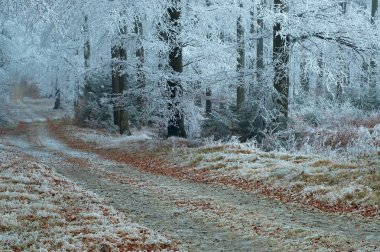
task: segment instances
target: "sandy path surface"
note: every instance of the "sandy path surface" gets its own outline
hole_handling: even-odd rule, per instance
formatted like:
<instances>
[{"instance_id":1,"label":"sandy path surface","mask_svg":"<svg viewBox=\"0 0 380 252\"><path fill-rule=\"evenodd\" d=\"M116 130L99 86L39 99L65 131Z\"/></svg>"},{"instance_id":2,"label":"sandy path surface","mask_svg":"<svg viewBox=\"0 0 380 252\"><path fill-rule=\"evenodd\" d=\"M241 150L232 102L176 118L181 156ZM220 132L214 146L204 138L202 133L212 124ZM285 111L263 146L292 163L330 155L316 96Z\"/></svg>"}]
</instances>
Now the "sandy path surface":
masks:
<instances>
[{"instance_id":1,"label":"sandy path surface","mask_svg":"<svg viewBox=\"0 0 380 252\"><path fill-rule=\"evenodd\" d=\"M224 186L193 183L188 181L182 181L162 176L151 175L124 164L115 163L101 158L94 154L75 151L58 141L49 133L47 125L40 118L49 115L28 111L29 116L38 115L39 121L27 124L27 128L23 134L0 137L0 144L17 146L21 151L54 168L60 173L104 198L117 209L124 211L131 220L156 230L171 240L177 240L183 250L196 251L357 251L380 251L380 223L378 219L367 219L356 216L342 216L323 213L290 205L285 205L277 201L265 198L259 195Z\"/></svg>"}]
</instances>

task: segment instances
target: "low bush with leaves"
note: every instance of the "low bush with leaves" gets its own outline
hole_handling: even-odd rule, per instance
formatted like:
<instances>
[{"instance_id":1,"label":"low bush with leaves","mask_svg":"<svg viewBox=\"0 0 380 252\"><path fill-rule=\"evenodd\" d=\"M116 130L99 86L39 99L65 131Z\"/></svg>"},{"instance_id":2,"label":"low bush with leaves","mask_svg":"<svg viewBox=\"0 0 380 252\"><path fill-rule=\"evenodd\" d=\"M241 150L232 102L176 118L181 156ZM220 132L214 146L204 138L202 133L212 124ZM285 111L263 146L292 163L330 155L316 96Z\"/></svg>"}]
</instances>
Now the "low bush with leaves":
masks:
<instances>
[{"instance_id":1,"label":"low bush with leaves","mask_svg":"<svg viewBox=\"0 0 380 252\"><path fill-rule=\"evenodd\" d=\"M380 150L379 139L380 112L373 111L369 112L365 112L353 106L349 103L344 103L338 106L327 100L319 103L311 102L300 107L294 107L289 122L288 129L276 132L267 132L261 147L266 150L283 150L308 154L322 154L326 156L338 156L346 159L359 158L376 154Z\"/></svg>"}]
</instances>

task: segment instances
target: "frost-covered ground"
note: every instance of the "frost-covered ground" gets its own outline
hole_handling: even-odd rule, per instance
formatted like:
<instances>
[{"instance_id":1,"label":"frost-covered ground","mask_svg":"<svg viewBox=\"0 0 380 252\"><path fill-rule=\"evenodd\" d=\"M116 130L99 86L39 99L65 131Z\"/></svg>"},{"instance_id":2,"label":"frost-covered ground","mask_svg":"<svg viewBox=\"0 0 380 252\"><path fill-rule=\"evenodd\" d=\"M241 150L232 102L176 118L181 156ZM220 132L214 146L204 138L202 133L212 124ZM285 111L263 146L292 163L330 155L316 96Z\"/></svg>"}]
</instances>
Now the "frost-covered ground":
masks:
<instances>
[{"instance_id":1,"label":"frost-covered ground","mask_svg":"<svg viewBox=\"0 0 380 252\"><path fill-rule=\"evenodd\" d=\"M164 141L156 140L148 130L136 131L133 136L120 136L102 133L94 130L87 130L68 127L67 131L77 139L89 145L93 145L100 149L117 149L130 153L149 152L163 155L171 159L171 163L185 167L191 167L194 173L207 173L208 181L226 181L226 179L234 181L244 181L244 185L260 185L261 190L264 190L267 195L276 196L284 200L308 204L326 211L339 212L358 212L367 216L380 216L379 208L380 204L380 158L376 155L370 156L366 162L354 160L350 161L335 160L315 155L303 155L275 152L265 152L260 150L252 143L239 143L233 140L227 143L210 141L199 147L195 147L196 143L174 138Z\"/></svg>"},{"instance_id":2,"label":"frost-covered ground","mask_svg":"<svg viewBox=\"0 0 380 252\"><path fill-rule=\"evenodd\" d=\"M263 194L257 193L256 185L263 186L253 180L246 179L246 173L232 173L244 168L244 163L251 158L263 167L254 168L270 174L275 170L265 169L265 164L291 162L295 164L301 159L299 155L260 152L254 145L243 145L233 141L226 143L209 142L202 146L197 142L174 138L165 141L158 139L147 129L133 133L130 137L66 125L64 119L56 121L40 121L20 124L13 130L0 134L0 155L7 155L0 162L5 167L0 176L20 164L28 170L19 169L24 176L28 176L30 170L43 180L37 184L29 183L24 177L17 182L24 189L18 189L24 196L43 201L44 206L58 204L58 211L52 210L52 222L60 218L54 214L63 214L62 223L75 227L68 230L86 228L64 236L71 242L93 230L87 226L101 225L98 219L104 218L113 224L103 212L105 208L116 212L116 216L123 216L122 211L131 221L121 217L121 223L138 223L158 231L168 237L182 250L198 251L377 251L380 247L380 218L367 218L354 214L343 215L323 212L296 204L284 204L270 197L266 192L277 192L272 182L276 179L271 175L261 177L262 182L270 181L270 187ZM32 111L26 110L27 115L22 115L22 109L12 108L12 112L17 112L25 119L34 115L57 119L49 106L31 105ZM40 239L50 239L53 235L45 236L44 222L31 225L33 234L41 232ZM69 211L72 204L85 221L62 213L62 209ZM37 186L49 184L55 194L48 197L43 189ZM238 168L228 170L218 164L223 154L223 165L235 163ZM32 223L39 220L36 214L38 209L22 205L22 209L34 209ZM104 240L98 240L93 250L98 251L101 246L108 248ZM294 196L295 192L281 189L282 195ZM23 236L24 229L15 228L15 234ZM7 182L5 187L12 192L13 184ZM14 178L19 176L16 171L6 176ZM244 191L230 186L230 184L249 190ZM28 227L29 222L21 223L21 217L18 224ZM73 251L91 250L87 247ZM308 156L309 159L326 160ZM11 157L21 157L11 162ZM53 202L56 196L61 202ZM302 202L313 199L305 197ZM111 229L120 227L116 223ZM21 210L21 215L29 210ZM53 224L48 229L54 230ZM333 209L337 212L343 209Z\"/></svg>"},{"instance_id":3,"label":"frost-covered ground","mask_svg":"<svg viewBox=\"0 0 380 252\"><path fill-rule=\"evenodd\" d=\"M0 251L101 251L124 251L150 249L164 249L169 247L170 242L159 234L144 227L130 222L125 215L107 204L99 196L76 185L62 176L57 174L54 170L33 160L21 154L15 149L1 144L0 146Z\"/></svg>"},{"instance_id":4,"label":"frost-covered ground","mask_svg":"<svg viewBox=\"0 0 380 252\"><path fill-rule=\"evenodd\" d=\"M22 100L18 100L7 103L0 101L0 129L4 130L7 129L11 129L17 127L19 123L27 123L39 121L39 122L43 122L49 119L61 119L66 117L69 118L73 116L73 111L69 110L53 110L54 100L47 98L41 99L37 99L23 98Z\"/></svg>"},{"instance_id":5,"label":"frost-covered ground","mask_svg":"<svg viewBox=\"0 0 380 252\"><path fill-rule=\"evenodd\" d=\"M68 118L72 115L72 111L51 109L54 101L50 99L40 99L36 100L26 98L22 100L0 105L0 251L123 251L153 249L163 249L174 247L170 241L152 230L130 221L124 213L116 210L100 196L79 186L56 172L57 167L64 164L58 153L66 151L74 159L81 153L66 149L64 144L48 137L45 127L37 127L45 124L49 120ZM46 148L50 151L41 148Z\"/></svg>"},{"instance_id":6,"label":"frost-covered ground","mask_svg":"<svg viewBox=\"0 0 380 252\"><path fill-rule=\"evenodd\" d=\"M236 179L242 179L248 182L259 182L275 190L280 190L294 198L307 201L314 199L330 204L345 203L349 205L355 205L370 206L379 209L380 203L380 173L378 169L380 164L380 159L374 159L366 163L347 162L329 159L320 156L302 155L297 155L288 153L270 152L264 152L249 144L241 144L237 142L231 142L226 144L213 142L194 150L184 149L180 151L179 160L185 160L186 163L195 166L197 170L208 170L213 176L222 177L227 176ZM376 212L378 216L380 212Z\"/></svg>"},{"instance_id":7,"label":"frost-covered ground","mask_svg":"<svg viewBox=\"0 0 380 252\"><path fill-rule=\"evenodd\" d=\"M210 184L213 180L224 182L223 178L232 177L227 173L220 170L220 174L205 171L209 169L202 166L192 156L200 152L208 156L212 150L221 154L227 149L230 155L238 157L243 152L247 155L254 151L251 146L251 151L243 150L241 145L211 143L206 146L189 148L188 144L195 147L196 143L174 138L164 141L156 139L147 131L134 132L134 136L119 136L93 130L83 129L72 126L58 127L50 124L50 129L55 132L57 137L65 141L73 148L88 152L95 153L105 158L128 164L127 166L112 166L104 170L97 165L93 168L84 170L67 170L67 175L82 181L90 188L112 197L117 207L129 211L146 225L157 227L159 231L180 241L184 249L204 251L276 251L376 251L380 246L380 218L365 219L359 215L343 215L320 212L309 208L304 208L297 204L284 204L251 191L245 192L229 186ZM194 162L192 166L174 166L181 161ZM129 191L130 195L119 193ZM193 180L207 183L194 183ZM217 163L216 159L209 163Z\"/></svg>"}]
</instances>

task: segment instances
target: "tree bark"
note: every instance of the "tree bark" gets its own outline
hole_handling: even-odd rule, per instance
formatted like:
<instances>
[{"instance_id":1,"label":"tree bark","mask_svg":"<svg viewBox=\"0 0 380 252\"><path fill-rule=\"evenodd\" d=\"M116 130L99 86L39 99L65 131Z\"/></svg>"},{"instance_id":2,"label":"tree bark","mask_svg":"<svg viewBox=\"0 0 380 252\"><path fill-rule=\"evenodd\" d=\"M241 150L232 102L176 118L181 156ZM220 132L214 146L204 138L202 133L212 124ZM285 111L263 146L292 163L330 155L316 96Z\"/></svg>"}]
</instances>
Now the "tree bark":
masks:
<instances>
[{"instance_id":1,"label":"tree bark","mask_svg":"<svg viewBox=\"0 0 380 252\"><path fill-rule=\"evenodd\" d=\"M114 45L111 50L112 64L112 86L113 98L116 100L116 95L120 94L119 83L119 65L118 61L120 57L120 52L119 47L118 45ZM114 123L115 125L119 125L120 121L119 114L119 107L117 103L118 102L114 101L113 111L114 115Z\"/></svg>"},{"instance_id":2,"label":"tree bark","mask_svg":"<svg viewBox=\"0 0 380 252\"><path fill-rule=\"evenodd\" d=\"M319 57L318 60L318 72L317 83L315 93L315 97L320 97L323 93L323 87L324 83L323 76L324 78L323 69L323 53L321 52ZM317 102L319 102L318 99Z\"/></svg>"},{"instance_id":3,"label":"tree bark","mask_svg":"<svg viewBox=\"0 0 380 252\"><path fill-rule=\"evenodd\" d=\"M347 10L347 0L343 0L338 4L340 5L342 14L346 14Z\"/></svg>"},{"instance_id":4,"label":"tree bark","mask_svg":"<svg viewBox=\"0 0 380 252\"><path fill-rule=\"evenodd\" d=\"M168 105L169 109L172 114L168 124L168 137L173 136L182 137L186 138L187 137L184 124L184 116L179 107L180 103L180 98L182 94L182 88L181 83L178 77L174 76L169 80L167 82L170 98L171 100ZM174 74L178 74L183 72L182 53L182 48L178 40L179 31L180 27L180 18L181 14L180 7L180 0L173 0L173 7L168 8L169 20L171 26L169 30L170 33L168 37L169 41L168 41L172 49L169 54L169 65L173 71Z\"/></svg>"},{"instance_id":5,"label":"tree bark","mask_svg":"<svg viewBox=\"0 0 380 252\"><path fill-rule=\"evenodd\" d=\"M119 38L114 41L114 44L111 49L112 65L112 88L114 103L114 123L119 126L119 130L120 134L126 134L130 135L128 112L127 113L126 106L125 98L123 95L124 91L127 90L126 66L127 56L127 52L123 42L122 42L127 32L127 28L124 24L124 26L118 28L118 34Z\"/></svg>"},{"instance_id":6,"label":"tree bark","mask_svg":"<svg viewBox=\"0 0 380 252\"><path fill-rule=\"evenodd\" d=\"M371 24L374 25L375 25L375 19L378 9L378 0L372 0L371 7Z\"/></svg>"},{"instance_id":7,"label":"tree bark","mask_svg":"<svg viewBox=\"0 0 380 252\"><path fill-rule=\"evenodd\" d=\"M259 85L262 84L263 80L264 64L264 40L263 36L264 24L262 9L265 5L265 0L261 0L261 8L259 7L258 10L258 16L257 23L258 27L257 31L261 36L258 38L256 48L256 55L257 59L256 61L257 73L256 75Z\"/></svg>"},{"instance_id":8,"label":"tree bark","mask_svg":"<svg viewBox=\"0 0 380 252\"><path fill-rule=\"evenodd\" d=\"M123 44L122 44L119 49L120 54L120 58L119 58L121 62L120 66L119 81L119 92L122 97L122 99L126 99L123 96L123 92L127 90L127 76L125 72L126 70L127 53L126 49ZM119 124L120 134L124 134L125 133L129 135L131 134L129 127L129 119L128 112L126 109L125 102L123 102L123 106L120 108L119 113Z\"/></svg>"},{"instance_id":9,"label":"tree bark","mask_svg":"<svg viewBox=\"0 0 380 252\"><path fill-rule=\"evenodd\" d=\"M145 87L145 76L143 67L144 65L145 59L145 55L144 48L142 44L143 28L142 22L137 18L135 20L135 27L134 31L137 37L136 44L136 53L135 53L137 60L136 71L137 69L137 75L136 79L137 83L137 87L141 92ZM145 105L145 101L144 96L140 94L137 99L137 101L138 105L137 105L139 113L142 114L144 110ZM140 123L142 124L142 122L140 119Z\"/></svg>"},{"instance_id":10,"label":"tree bark","mask_svg":"<svg viewBox=\"0 0 380 252\"><path fill-rule=\"evenodd\" d=\"M91 90L90 82L89 78L90 58L91 52L90 43L89 32L88 15L85 15L84 18L83 32L85 37L84 48L84 58L85 78L85 82L84 91L85 95L89 93Z\"/></svg>"},{"instance_id":11,"label":"tree bark","mask_svg":"<svg viewBox=\"0 0 380 252\"><path fill-rule=\"evenodd\" d=\"M54 110L59 109L61 108L60 89L57 88L55 94L55 102L53 110L54 108Z\"/></svg>"},{"instance_id":12,"label":"tree bark","mask_svg":"<svg viewBox=\"0 0 380 252\"><path fill-rule=\"evenodd\" d=\"M56 110L56 109L60 109L61 107L61 96L60 89L58 83L58 76L56 77L55 86L55 101L53 109ZM58 69L57 70L58 72Z\"/></svg>"},{"instance_id":13,"label":"tree bark","mask_svg":"<svg viewBox=\"0 0 380 252\"><path fill-rule=\"evenodd\" d=\"M336 91L336 99L339 103L343 102L343 96L344 86L345 88L348 84L348 77L347 77L349 73L348 67L346 63L343 63L343 60L341 60L342 64L340 67L341 76L338 76L338 79ZM345 15L347 12L347 0L342 0L339 4L340 6L342 15ZM341 48L341 54L345 53L344 52Z\"/></svg>"},{"instance_id":14,"label":"tree bark","mask_svg":"<svg viewBox=\"0 0 380 252\"><path fill-rule=\"evenodd\" d=\"M244 75L245 69L245 48L244 33L244 29L242 23L242 18L240 15L237 20L237 74L238 78L237 89L237 109L238 111L242 108L245 98ZM239 6L241 8L244 6L240 3Z\"/></svg>"},{"instance_id":15,"label":"tree bark","mask_svg":"<svg viewBox=\"0 0 380 252\"><path fill-rule=\"evenodd\" d=\"M375 104L377 103L378 95L379 91L378 91L376 78L375 78L377 71L376 69L377 67L375 60L371 57L369 65L369 74L368 72L369 77L368 79L369 83L370 101L373 105L372 108L375 108ZM378 13L378 0L372 0L371 3L371 23L374 27L375 26L375 22L377 11Z\"/></svg>"},{"instance_id":16,"label":"tree bark","mask_svg":"<svg viewBox=\"0 0 380 252\"><path fill-rule=\"evenodd\" d=\"M206 89L206 101L205 110L206 116L210 116L212 111L212 102L211 100L212 92L210 87L209 87L207 88ZM211 6L211 2L210 0L206 0L206 8L209 8ZM211 33L207 33L206 36L208 40L212 40L212 38ZM209 25L209 29L211 28Z\"/></svg>"},{"instance_id":17,"label":"tree bark","mask_svg":"<svg viewBox=\"0 0 380 252\"><path fill-rule=\"evenodd\" d=\"M284 38L279 35L282 29L280 23L275 23L273 30L273 49L274 71L275 74L274 79L274 87L278 94L278 98L276 102L279 106L280 111L285 118L281 123L280 128L287 128L288 108L289 86L288 66L289 60L289 50L287 46L288 42L288 37ZM274 0L275 7L281 12L286 12L287 8L282 0Z\"/></svg>"},{"instance_id":18,"label":"tree bark","mask_svg":"<svg viewBox=\"0 0 380 252\"><path fill-rule=\"evenodd\" d=\"M376 15L378 11L378 0L372 0L371 9L371 23L374 27L375 25L375 21ZM375 73L376 69L376 62L372 59L371 58L370 64L371 70L370 75L371 79L370 82L372 86L376 86L376 82L374 78Z\"/></svg>"},{"instance_id":19,"label":"tree bark","mask_svg":"<svg viewBox=\"0 0 380 252\"><path fill-rule=\"evenodd\" d=\"M212 112L212 100L211 102L212 93L211 89L207 88L206 91L206 107L205 111L207 116L210 116Z\"/></svg>"}]
</instances>

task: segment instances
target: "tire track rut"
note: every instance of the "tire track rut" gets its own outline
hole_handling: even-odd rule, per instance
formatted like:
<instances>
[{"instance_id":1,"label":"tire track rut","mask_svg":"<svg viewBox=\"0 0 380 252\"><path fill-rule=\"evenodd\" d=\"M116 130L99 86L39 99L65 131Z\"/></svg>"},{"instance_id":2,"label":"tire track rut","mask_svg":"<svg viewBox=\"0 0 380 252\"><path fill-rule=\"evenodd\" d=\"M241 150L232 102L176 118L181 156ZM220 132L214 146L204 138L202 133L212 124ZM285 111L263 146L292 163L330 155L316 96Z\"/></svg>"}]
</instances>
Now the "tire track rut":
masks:
<instances>
[{"instance_id":1,"label":"tire track rut","mask_svg":"<svg viewBox=\"0 0 380 252\"><path fill-rule=\"evenodd\" d=\"M291 205L285 205L277 201L265 198L259 195L224 186L194 183L187 181L181 181L163 176L156 176L137 170L130 166L109 161L101 158L94 154L76 151L69 148L51 136L45 122L29 123L27 135L13 136L15 141L28 141L29 147L20 146L21 150L54 168L59 172L82 186L95 192L103 197L116 208L124 212L134 221L156 230L173 240L177 240L183 250L196 251L355 251L380 251L380 223L378 219L366 219L356 216L341 216L323 213L308 209L304 209Z\"/></svg>"}]
</instances>

